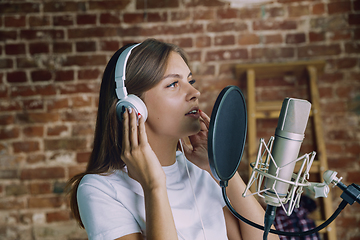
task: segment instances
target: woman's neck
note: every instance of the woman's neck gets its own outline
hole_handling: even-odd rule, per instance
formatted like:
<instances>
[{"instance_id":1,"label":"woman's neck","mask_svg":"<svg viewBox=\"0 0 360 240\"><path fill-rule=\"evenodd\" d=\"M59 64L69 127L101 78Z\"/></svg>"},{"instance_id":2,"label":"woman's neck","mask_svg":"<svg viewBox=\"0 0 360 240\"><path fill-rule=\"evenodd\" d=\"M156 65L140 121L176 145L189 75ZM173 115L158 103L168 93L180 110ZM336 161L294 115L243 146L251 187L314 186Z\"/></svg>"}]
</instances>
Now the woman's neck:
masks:
<instances>
[{"instance_id":1,"label":"woman's neck","mask_svg":"<svg viewBox=\"0 0 360 240\"><path fill-rule=\"evenodd\" d=\"M148 135L148 140L151 147L157 156L161 165L164 166L168 166L174 164L176 160L176 152L178 141L177 139L171 139L167 137L151 136Z\"/></svg>"}]
</instances>

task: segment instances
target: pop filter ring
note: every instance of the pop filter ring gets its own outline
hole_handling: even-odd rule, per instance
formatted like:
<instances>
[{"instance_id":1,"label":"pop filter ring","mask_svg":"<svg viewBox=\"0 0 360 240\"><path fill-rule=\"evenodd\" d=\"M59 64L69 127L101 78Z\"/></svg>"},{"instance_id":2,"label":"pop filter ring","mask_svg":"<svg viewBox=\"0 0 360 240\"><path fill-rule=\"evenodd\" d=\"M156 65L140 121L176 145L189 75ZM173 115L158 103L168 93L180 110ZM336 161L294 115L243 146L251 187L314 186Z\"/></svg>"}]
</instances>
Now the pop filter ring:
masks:
<instances>
[{"instance_id":1,"label":"pop filter ring","mask_svg":"<svg viewBox=\"0 0 360 240\"><path fill-rule=\"evenodd\" d=\"M209 162L211 171L216 179L220 181L226 182L233 177L239 165L243 152L246 138L247 120L247 115L245 99L240 89L236 86L226 86L220 93L215 103L211 116L209 127L208 148Z\"/></svg>"}]
</instances>

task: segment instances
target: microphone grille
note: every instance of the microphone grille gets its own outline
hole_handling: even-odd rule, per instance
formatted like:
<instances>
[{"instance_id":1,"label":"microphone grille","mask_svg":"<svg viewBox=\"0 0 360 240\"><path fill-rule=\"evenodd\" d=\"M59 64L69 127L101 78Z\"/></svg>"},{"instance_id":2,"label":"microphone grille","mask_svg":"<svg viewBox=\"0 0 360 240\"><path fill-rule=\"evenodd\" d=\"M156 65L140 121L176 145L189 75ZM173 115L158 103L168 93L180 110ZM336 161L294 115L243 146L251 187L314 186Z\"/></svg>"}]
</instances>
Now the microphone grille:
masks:
<instances>
[{"instance_id":1,"label":"microphone grille","mask_svg":"<svg viewBox=\"0 0 360 240\"><path fill-rule=\"evenodd\" d=\"M309 116L311 108L311 103L306 100L300 99L290 98L286 98L283 102L280 114L277 128L284 131L300 134L304 134Z\"/></svg>"}]
</instances>

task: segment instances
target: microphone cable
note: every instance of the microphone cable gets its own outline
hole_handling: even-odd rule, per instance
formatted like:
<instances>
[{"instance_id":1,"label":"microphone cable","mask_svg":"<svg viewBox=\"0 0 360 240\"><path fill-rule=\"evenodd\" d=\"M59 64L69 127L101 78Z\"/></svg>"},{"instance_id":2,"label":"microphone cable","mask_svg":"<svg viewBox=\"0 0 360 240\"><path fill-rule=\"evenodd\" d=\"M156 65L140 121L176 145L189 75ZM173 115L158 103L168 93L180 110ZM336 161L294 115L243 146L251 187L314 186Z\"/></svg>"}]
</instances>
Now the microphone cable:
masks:
<instances>
[{"instance_id":1,"label":"microphone cable","mask_svg":"<svg viewBox=\"0 0 360 240\"><path fill-rule=\"evenodd\" d=\"M296 236L301 237L303 236L312 234L319 231L324 228L328 226L340 213L346 206L349 203L345 200L343 200L335 211L330 218L329 218L321 224L319 226L307 231L303 232L288 232L280 231L272 229L268 232L273 233L278 235L289 236ZM220 181L220 185L222 189L223 198L227 206L233 215L242 221L254 227L264 231L264 226L262 226L251 221L239 214L232 206L230 202L226 193L226 190L227 182Z\"/></svg>"}]
</instances>

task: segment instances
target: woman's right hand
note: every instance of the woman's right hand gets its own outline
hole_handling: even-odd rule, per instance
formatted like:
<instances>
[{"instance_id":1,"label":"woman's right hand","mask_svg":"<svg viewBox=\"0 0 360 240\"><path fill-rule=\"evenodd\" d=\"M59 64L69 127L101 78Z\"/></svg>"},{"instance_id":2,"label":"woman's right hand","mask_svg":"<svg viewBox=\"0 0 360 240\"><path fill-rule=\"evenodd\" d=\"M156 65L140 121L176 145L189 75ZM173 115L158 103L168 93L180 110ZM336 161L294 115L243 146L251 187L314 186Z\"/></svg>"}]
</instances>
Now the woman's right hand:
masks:
<instances>
[{"instance_id":1,"label":"woman's right hand","mask_svg":"<svg viewBox=\"0 0 360 240\"><path fill-rule=\"evenodd\" d=\"M123 114L123 128L122 151L121 158L125 163L127 167L129 176L140 183L143 187L144 191L166 186L165 178L165 174L157 157L148 142L145 126L144 118L139 115L138 126L136 112L132 109L126 109Z\"/></svg>"}]
</instances>

